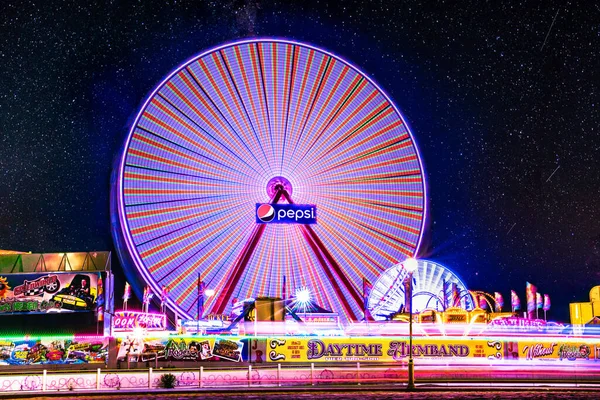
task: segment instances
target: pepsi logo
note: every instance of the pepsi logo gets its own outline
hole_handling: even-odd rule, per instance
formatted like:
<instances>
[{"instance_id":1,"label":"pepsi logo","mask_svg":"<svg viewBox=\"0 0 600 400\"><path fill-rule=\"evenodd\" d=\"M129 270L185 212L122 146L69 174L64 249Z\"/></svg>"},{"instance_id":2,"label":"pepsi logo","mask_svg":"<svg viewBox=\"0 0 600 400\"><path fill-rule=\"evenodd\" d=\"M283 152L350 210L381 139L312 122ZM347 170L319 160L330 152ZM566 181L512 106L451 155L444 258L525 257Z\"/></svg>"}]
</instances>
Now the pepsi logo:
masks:
<instances>
[{"instance_id":1,"label":"pepsi logo","mask_svg":"<svg viewBox=\"0 0 600 400\"><path fill-rule=\"evenodd\" d=\"M273 207L269 204L263 204L258 207L256 212L257 216L257 218L264 222L268 222L272 221L275 215L275 211Z\"/></svg>"}]
</instances>

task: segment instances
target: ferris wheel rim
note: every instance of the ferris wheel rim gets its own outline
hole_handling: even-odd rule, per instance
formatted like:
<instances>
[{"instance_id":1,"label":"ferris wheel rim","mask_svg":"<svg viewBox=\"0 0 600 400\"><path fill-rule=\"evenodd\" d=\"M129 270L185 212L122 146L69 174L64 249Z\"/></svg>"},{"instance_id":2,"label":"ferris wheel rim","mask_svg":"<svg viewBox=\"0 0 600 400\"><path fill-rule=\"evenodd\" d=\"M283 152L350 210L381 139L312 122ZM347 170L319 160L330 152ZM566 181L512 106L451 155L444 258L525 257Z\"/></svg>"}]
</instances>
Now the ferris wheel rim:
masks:
<instances>
[{"instance_id":1,"label":"ferris wheel rim","mask_svg":"<svg viewBox=\"0 0 600 400\"><path fill-rule=\"evenodd\" d=\"M229 48L246 44L261 43L278 43L296 46L313 50L339 61L353 70L359 75L367 80L388 103L392 108L397 118L402 122L410 140L410 144L414 151L420 172L420 186L422 190L423 201L422 206L422 215L419 228L418 238L414 248L413 255L417 255L423 240L423 235L428 216L427 187L426 173L419 147L410 127L396 104L386 92L368 75L355 65L344 58L313 44L280 38L260 37L229 42L215 46L190 57L169 72L160 82L146 97L135 118L129 128L121 151L121 155L118 166L116 194L117 206L117 213L119 225L118 230L135 267L136 271L142 274L144 282L156 292L160 294L161 288L147 268L131 235L131 228L125 211L124 186L125 165L134 132L149 104L161 89L174 77L187 66L212 53ZM168 297L166 305L184 315L189 314L177 302Z\"/></svg>"}]
</instances>

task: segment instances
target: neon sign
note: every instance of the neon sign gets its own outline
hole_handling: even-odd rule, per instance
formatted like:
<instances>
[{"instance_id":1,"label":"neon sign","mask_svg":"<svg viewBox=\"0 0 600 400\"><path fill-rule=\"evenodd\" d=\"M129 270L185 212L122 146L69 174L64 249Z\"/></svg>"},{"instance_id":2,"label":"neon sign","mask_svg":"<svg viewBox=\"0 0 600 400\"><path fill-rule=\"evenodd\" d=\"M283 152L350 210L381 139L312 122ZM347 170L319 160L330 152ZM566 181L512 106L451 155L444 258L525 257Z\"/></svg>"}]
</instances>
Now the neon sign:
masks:
<instances>
[{"instance_id":1,"label":"neon sign","mask_svg":"<svg viewBox=\"0 0 600 400\"><path fill-rule=\"evenodd\" d=\"M263 224L283 223L284 224L317 224L317 209L315 205L303 204L282 204L256 203L256 223Z\"/></svg>"},{"instance_id":2,"label":"neon sign","mask_svg":"<svg viewBox=\"0 0 600 400\"><path fill-rule=\"evenodd\" d=\"M143 328L147 330L166 330L166 314L151 313L147 313L132 311L116 311L113 320L113 327L114 331L119 332L133 331L136 328Z\"/></svg>"}]
</instances>

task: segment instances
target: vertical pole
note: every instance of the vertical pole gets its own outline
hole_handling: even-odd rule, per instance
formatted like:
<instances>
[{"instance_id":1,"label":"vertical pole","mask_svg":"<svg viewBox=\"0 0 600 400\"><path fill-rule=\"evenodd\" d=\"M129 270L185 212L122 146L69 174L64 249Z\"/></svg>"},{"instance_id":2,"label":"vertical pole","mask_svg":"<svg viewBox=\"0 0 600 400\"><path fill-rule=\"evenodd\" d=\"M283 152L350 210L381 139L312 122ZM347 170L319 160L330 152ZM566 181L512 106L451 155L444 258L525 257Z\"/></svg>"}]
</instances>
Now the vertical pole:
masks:
<instances>
[{"instance_id":1,"label":"vertical pole","mask_svg":"<svg viewBox=\"0 0 600 400\"><path fill-rule=\"evenodd\" d=\"M408 379L407 390L415 390L414 379L414 372L413 349L412 324L413 324L413 304L412 300L413 282L413 272L409 272L409 290L410 294L409 317L409 350L408 373Z\"/></svg>"},{"instance_id":2,"label":"vertical pole","mask_svg":"<svg viewBox=\"0 0 600 400\"><path fill-rule=\"evenodd\" d=\"M356 366L357 372L356 371L357 385L361 386L360 377L360 362L357 362Z\"/></svg>"},{"instance_id":3,"label":"vertical pole","mask_svg":"<svg viewBox=\"0 0 600 400\"><path fill-rule=\"evenodd\" d=\"M42 381L42 391L46 391L47 389L47 370L45 369L43 370Z\"/></svg>"},{"instance_id":4,"label":"vertical pole","mask_svg":"<svg viewBox=\"0 0 600 400\"><path fill-rule=\"evenodd\" d=\"M310 373L311 385L313 386L315 385L314 378L314 363L311 363L311 375Z\"/></svg>"},{"instance_id":5,"label":"vertical pole","mask_svg":"<svg viewBox=\"0 0 600 400\"><path fill-rule=\"evenodd\" d=\"M152 387L152 381L153 373L153 369L150 367L148 370L148 388L151 389Z\"/></svg>"},{"instance_id":6,"label":"vertical pole","mask_svg":"<svg viewBox=\"0 0 600 400\"><path fill-rule=\"evenodd\" d=\"M248 366L248 387L252 386L251 385L252 379L252 367L250 363Z\"/></svg>"},{"instance_id":7,"label":"vertical pole","mask_svg":"<svg viewBox=\"0 0 600 400\"><path fill-rule=\"evenodd\" d=\"M277 379L278 387L281 387L281 365L279 362L277 365Z\"/></svg>"},{"instance_id":8,"label":"vertical pole","mask_svg":"<svg viewBox=\"0 0 600 400\"><path fill-rule=\"evenodd\" d=\"M200 272L198 272L198 320L196 323L196 335L200 335L200 316L201 318L200 311L200 302L205 300L204 299L204 293L202 293L202 285L200 282Z\"/></svg>"},{"instance_id":9,"label":"vertical pole","mask_svg":"<svg viewBox=\"0 0 600 400\"><path fill-rule=\"evenodd\" d=\"M199 376L199 387L202 388L203 386L203 366L200 367Z\"/></svg>"},{"instance_id":10,"label":"vertical pole","mask_svg":"<svg viewBox=\"0 0 600 400\"><path fill-rule=\"evenodd\" d=\"M99 368L97 369L96 380L96 390L100 390L101 380L101 369Z\"/></svg>"}]
</instances>

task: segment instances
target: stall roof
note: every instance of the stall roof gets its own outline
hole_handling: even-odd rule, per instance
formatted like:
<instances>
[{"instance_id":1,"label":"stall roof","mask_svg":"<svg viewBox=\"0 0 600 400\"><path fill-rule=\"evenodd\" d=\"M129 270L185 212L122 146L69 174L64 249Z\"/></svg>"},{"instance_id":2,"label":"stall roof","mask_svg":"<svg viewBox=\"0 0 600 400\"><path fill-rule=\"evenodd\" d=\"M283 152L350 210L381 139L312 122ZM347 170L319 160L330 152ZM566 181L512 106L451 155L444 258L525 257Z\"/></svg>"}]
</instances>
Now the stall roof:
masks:
<instances>
[{"instance_id":1,"label":"stall roof","mask_svg":"<svg viewBox=\"0 0 600 400\"><path fill-rule=\"evenodd\" d=\"M111 269L111 253L107 251L83 252L47 253L28 253L12 252L4 250L0 250L0 274L21 273L46 272L57 272L61 271L65 272L78 271L107 271Z\"/></svg>"}]
</instances>

